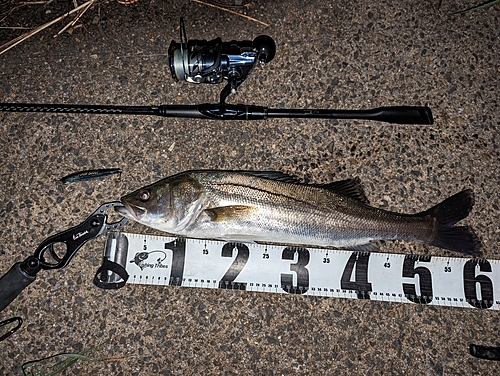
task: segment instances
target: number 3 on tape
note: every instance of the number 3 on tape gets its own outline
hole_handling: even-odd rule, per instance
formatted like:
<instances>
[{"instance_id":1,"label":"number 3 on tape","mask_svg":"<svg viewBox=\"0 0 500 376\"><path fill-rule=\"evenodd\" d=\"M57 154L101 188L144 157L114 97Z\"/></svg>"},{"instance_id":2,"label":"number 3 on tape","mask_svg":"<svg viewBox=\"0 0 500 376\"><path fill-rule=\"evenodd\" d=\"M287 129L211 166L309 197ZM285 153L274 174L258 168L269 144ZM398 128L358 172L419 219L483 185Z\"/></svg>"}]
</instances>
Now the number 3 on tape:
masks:
<instances>
[{"instance_id":1,"label":"number 3 on tape","mask_svg":"<svg viewBox=\"0 0 500 376\"><path fill-rule=\"evenodd\" d=\"M127 283L227 289L359 299L500 310L500 261L396 254L358 252L298 247L225 242L123 233L110 233L106 242L105 257L123 266L130 276Z\"/></svg>"}]
</instances>

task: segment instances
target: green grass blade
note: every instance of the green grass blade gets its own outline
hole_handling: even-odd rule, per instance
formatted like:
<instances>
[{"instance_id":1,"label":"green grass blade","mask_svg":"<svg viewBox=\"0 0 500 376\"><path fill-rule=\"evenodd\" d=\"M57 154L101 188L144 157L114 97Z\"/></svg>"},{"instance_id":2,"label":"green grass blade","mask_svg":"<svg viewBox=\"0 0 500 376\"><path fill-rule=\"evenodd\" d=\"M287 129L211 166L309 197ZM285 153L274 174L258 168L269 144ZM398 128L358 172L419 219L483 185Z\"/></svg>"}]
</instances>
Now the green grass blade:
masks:
<instances>
[{"instance_id":1,"label":"green grass blade","mask_svg":"<svg viewBox=\"0 0 500 376\"><path fill-rule=\"evenodd\" d=\"M110 341L108 340L101 344L93 347L81 353L82 354L64 353L58 354L42 359L25 363L22 367L25 376L54 376L62 372L72 366L79 361L96 362L120 360L116 358L109 358L99 359L90 357L89 355ZM53 364L47 364L51 362L56 362Z\"/></svg>"},{"instance_id":2,"label":"green grass blade","mask_svg":"<svg viewBox=\"0 0 500 376\"><path fill-rule=\"evenodd\" d=\"M494 5L500 3L500 0L492 0L494 1L489 1L483 4L478 5L467 9L451 13L453 15L466 13L472 11L483 9Z\"/></svg>"}]
</instances>

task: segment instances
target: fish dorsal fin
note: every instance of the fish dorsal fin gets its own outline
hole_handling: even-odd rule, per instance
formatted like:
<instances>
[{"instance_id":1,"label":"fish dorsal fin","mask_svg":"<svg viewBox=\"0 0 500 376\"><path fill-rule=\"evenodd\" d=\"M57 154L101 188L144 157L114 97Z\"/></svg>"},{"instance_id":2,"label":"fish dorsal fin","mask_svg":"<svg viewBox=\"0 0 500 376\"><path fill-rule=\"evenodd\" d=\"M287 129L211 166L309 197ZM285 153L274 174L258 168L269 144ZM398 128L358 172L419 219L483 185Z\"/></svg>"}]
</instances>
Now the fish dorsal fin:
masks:
<instances>
[{"instance_id":1,"label":"fish dorsal fin","mask_svg":"<svg viewBox=\"0 0 500 376\"><path fill-rule=\"evenodd\" d=\"M370 204L368 200L361 185L360 179L357 176L356 178L339 181L326 184L315 184L314 186L332 191L332 192L344 195L357 200L366 204Z\"/></svg>"},{"instance_id":2,"label":"fish dorsal fin","mask_svg":"<svg viewBox=\"0 0 500 376\"><path fill-rule=\"evenodd\" d=\"M255 208L250 206L238 205L234 205L230 206L226 206L210 208L203 210L209 217L213 222L218 222L230 220L244 219L248 217Z\"/></svg>"},{"instance_id":3,"label":"fish dorsal fin","mask_svg":"<svg viewBox=\"0 0 500 376\"><path fill-rule=\"evenodd\" d=\"M301 181L294 177L285 173L274 171L238 171L238 172L254 176L271 180L279 181L289 183L299 184L303 184Z\"/></svg>"},{"instance_id":4,"label":"fish dorsal fin","mask_svg":"<svg viewBox=\"0 0 500 376\"><path fill-rule=\"evenodd\" d=\"M357 176L356 178L343 180L325 184L309 184L312 186L329 190L335 193L344 195L369 205L369 201L367 198L361 185L360 179ZM303 182L292 176L285 173L273 171L239 171L242 173L267 179L289 183L305 185L310 185Z\"/></svg>"}]
</instances>

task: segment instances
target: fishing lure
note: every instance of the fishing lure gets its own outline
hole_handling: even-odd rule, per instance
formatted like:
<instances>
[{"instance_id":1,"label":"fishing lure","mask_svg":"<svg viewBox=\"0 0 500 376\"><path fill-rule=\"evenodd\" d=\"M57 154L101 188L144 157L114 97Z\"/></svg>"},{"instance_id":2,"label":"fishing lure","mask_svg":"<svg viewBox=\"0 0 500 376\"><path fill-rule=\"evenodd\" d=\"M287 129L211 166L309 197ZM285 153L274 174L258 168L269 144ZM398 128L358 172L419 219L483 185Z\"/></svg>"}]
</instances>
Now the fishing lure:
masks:
<instances>
[{"instance_id":1,"label":"fishing lure","mask_svg":"<svg viewBox=\"0 0 500 376\"><path fill-rule=\"evenodd\" d=\"M64 183L70 183L98 178L114 174L121 174L122 170L118 168L111 168L109 169L103 169L87 170L74 173L67 175L60 179Z\"/></svg>"}]
</instances>

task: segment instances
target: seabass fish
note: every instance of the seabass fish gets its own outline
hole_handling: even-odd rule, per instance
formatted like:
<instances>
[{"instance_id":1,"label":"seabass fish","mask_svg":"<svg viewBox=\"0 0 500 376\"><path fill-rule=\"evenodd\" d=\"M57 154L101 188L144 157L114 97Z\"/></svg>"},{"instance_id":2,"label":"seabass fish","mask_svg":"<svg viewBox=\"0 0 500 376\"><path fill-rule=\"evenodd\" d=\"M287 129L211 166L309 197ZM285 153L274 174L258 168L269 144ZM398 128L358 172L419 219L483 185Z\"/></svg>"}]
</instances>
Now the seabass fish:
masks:
<instances>
[{"instance_id":1,"label":"seabass fish","mask_svg":"<svg viewBox=\"0 0 500 376\"><path fill-rule=\"evenodd\" d=\"M401 239L421 242L453 251L477 255L480 247L480 241L469 227L454 225L469 214L474 203L471 190L464 190L425 211L415 214L401 214L375 208L369 205L358 178L321 185L302 184L289 175L276 172L243 172L207 170L203 171L187 171L164 179L129 194L120 199L124 206L115 208L122 215L150 227L176 235L189 237L219 239L229 241L248 241L328 247L370 251L378 249L372 241Z\"/></svg>"}]
</instances>

